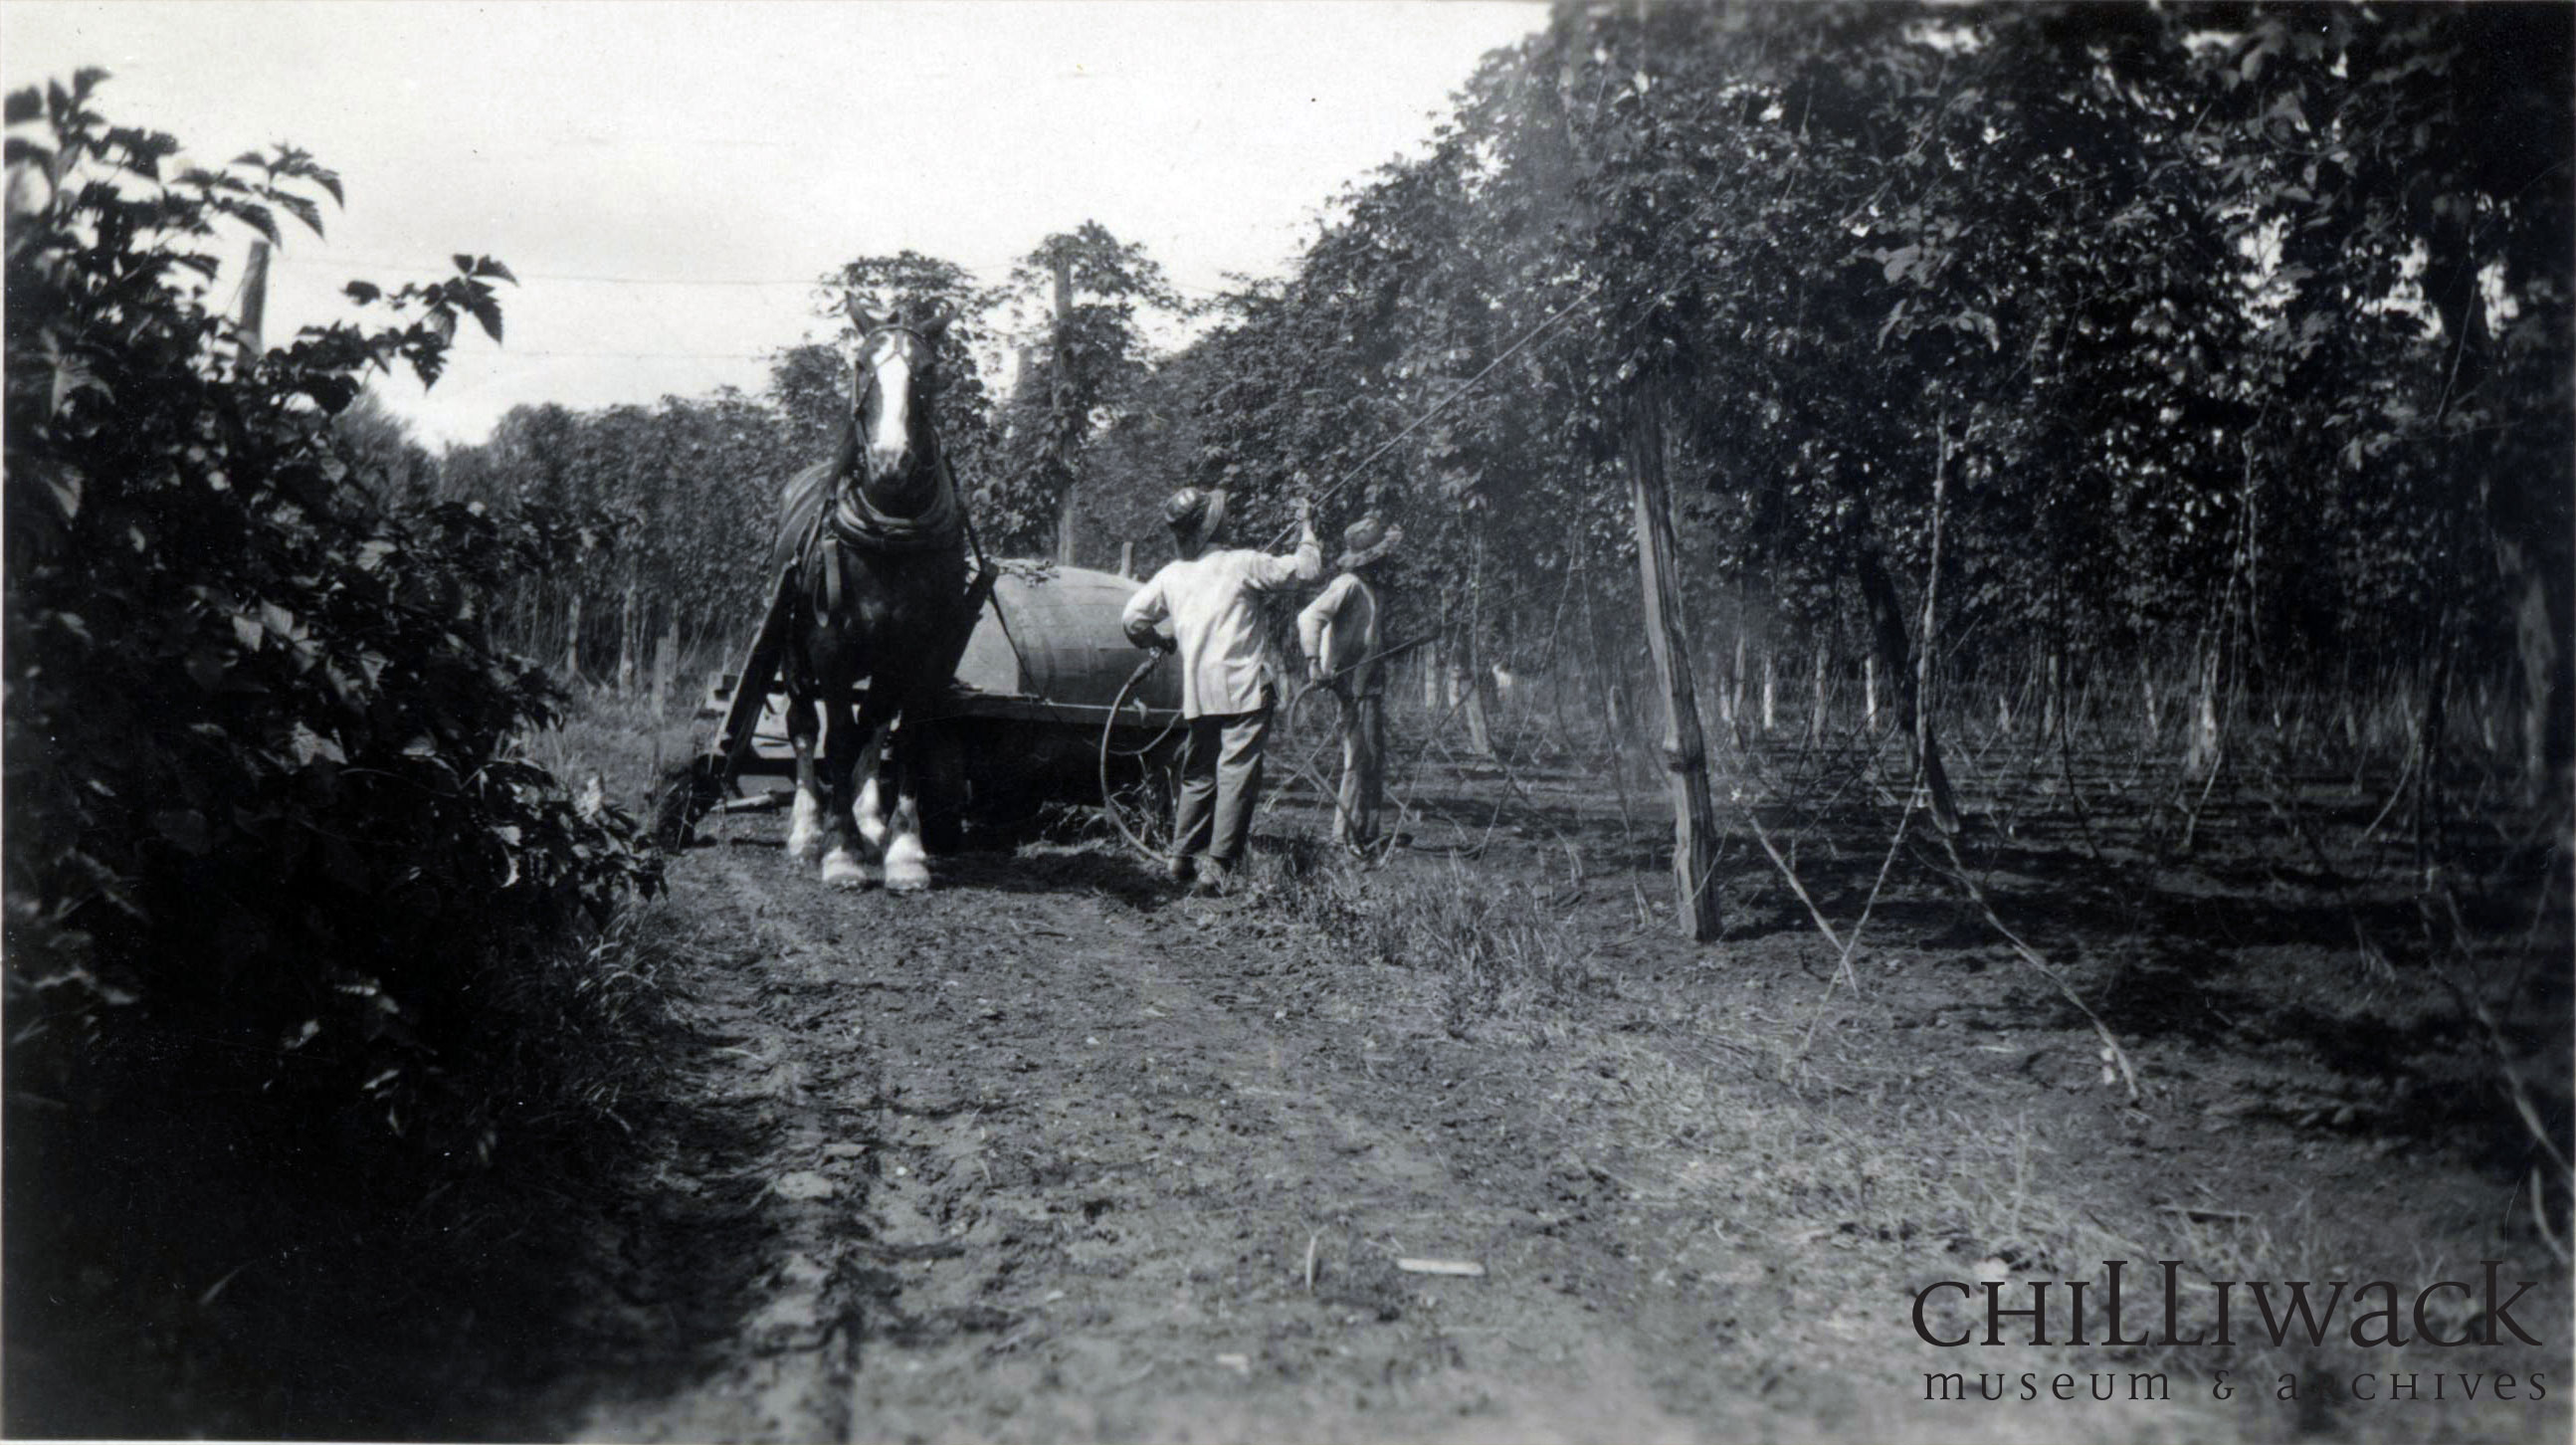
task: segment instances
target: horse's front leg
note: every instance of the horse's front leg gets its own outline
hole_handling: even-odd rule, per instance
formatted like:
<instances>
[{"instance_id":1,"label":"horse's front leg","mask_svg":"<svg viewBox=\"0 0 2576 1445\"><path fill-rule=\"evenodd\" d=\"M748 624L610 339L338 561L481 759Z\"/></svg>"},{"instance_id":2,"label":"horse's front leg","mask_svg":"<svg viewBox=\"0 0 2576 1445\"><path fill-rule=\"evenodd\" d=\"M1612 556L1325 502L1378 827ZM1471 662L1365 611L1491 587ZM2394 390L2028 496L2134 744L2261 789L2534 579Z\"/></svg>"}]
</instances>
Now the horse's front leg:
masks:
<instances>
[{"instance_id":1,"label":"horse's front leg","mask_svg":"<svg viewBox=\"0 0 2576 1445\"><path fill-rule=\"evenodd\" d=\"M905 893L927 890L932 882L922 835L917 787L921 769L914 765L914 755L923 742L923 725L914 720L920 709L906 708L900 726L892 730L886 747L895 806L888 824L884 853L885 885L890 892Z\"/></svg>"},{"instance_id":2,"label":"horse's front leg","mask_svg":"<svg viewBox=\"0 0 2576 1445\"><path fill-rule=\"evenodd\" d=\"M820 727L813 698L792 693L784 709L794 755L795 782L788 843L789 855L796 860L811 862L824 844L824 806L815 753Z\"/></svg>"},{"instance_id":3,"label":"horse's front leg","mask_svg":"<svg viewBox=\"0 0 2576 1445\"><path fill-rule=\"evenodd\" d=\"M862 839L878 858L883 858L890 837L884 802L888 791L883 782L883 770L895 726L890 723L877 730L869 753L862 761L859 772L860 781L854 821Z\"/></svg>"},{"instance_id":4,"label":"horse's front leg","mask_svg":"<svg viewBox=\"0 0 2576 1445\"><path fill-rule=\"evenodd\" d=\"M831 805L824 824L830 841L822 862L822 878L827 885L856 888L871 882L867 848L855 823L855 780L861 771L859 764L880 724L873 708L863 702L857 709L836 705L831 709L824 761L831 787Z\"/></svg>"}]
</instances>

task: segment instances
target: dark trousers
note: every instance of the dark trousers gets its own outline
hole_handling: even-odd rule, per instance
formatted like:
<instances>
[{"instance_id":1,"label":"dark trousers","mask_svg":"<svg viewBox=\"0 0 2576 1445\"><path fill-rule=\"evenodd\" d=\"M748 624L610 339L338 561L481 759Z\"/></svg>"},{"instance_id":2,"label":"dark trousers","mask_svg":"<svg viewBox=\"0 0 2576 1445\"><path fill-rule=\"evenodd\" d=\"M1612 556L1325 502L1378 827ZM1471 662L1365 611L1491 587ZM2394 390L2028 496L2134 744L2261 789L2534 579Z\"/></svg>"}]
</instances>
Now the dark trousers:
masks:
<instances>
[{"instance_id":1,"label":"dark trousers","mask_svg":"<svg viewBox=\"0 0 2576 1445\"><path fill-rule=\"evenodd\" d=\"M1383 787L1386 740L1383 695L1373 691L1355 697L1342 696L1341 725L1344 763L1337 798L1333 834L1336 843L1361 850L1376 842Z\"/></svg>"},{"instance_id":2,"label":"dark trousers","mask_svg":"<svg viewBox=\"0 0 2576 1445\"><path fill-rule=\"evenodd\" d=\"M1241 862L1260 786L1264 745L1272 711L1266 706L1251 712L1227 715L1207 715L1189 720L1181 761L1181 776L1175 824L1177 856L1199 856L1230 869Z\"/></svg>"}]
</instances>

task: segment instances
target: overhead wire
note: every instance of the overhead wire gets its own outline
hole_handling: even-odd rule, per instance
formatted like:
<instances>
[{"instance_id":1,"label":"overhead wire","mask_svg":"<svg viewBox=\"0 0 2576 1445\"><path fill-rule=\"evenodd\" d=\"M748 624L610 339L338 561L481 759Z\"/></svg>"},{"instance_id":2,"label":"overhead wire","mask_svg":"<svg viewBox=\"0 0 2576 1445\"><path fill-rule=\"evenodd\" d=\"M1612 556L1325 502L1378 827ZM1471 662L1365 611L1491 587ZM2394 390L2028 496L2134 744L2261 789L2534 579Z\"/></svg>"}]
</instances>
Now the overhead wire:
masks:
<instances>
[{"instance_id":1,"label":"overhead wire","mask_svg":"<svg viewBox=\"0 0 2576 1445\"><path fill-rule=\"evenodd\" d=\"M622 275L595 273L513 269L512 274L522 281L537 280L591 284L643 286L769 288L800 287L820 290L839 284L829 272L789 277L717 277ZM300 269L332 269L355 266L434 272L452 270L451 258L402 258L344 255L290 257L280 252L274 263ZM959 269L987 284L1007 282L1018 267L959 265ZM1173 279L1169 283L1175 290L1210 297L1224 297L1235 292Z\"/></svg>"},{"instance_id":2,"label":"overhead wire","mask_svg":"<svg viewBox=\"0 0 2576 1445\"><path fill-rule=\"evenodd\" d=\"M1310 501L1319 503L1335 494L1395 446L1451 404L1472 391L1483 379L1530 342L1557 324L1598 291L1602 283L1597 280L1587 284L1575 298L1531 328L1497 355L1484 367L1434 404L1400 431L1376 448ZM1271 544L1274 548L1296 529L1292 527L1281 531Z\"/></svg>"}]
</instances>

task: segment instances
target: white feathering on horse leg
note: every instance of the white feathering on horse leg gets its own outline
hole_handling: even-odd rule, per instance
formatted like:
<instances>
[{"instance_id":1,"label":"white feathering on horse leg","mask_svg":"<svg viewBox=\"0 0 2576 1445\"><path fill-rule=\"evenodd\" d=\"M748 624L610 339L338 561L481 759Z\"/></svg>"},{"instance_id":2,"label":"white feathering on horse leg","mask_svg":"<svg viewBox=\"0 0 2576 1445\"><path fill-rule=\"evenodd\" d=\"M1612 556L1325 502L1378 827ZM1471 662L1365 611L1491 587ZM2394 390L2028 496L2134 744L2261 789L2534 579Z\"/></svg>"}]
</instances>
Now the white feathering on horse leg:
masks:
<instances>
[{"instance_id":1,"label":"white feathering on horse leg","mask_svg":"<svg viewBox=\"0 0 2576 1445\"><path fill-rule=\"evenodd\" d=\"M854 821L863 839L882 856L886 852L890 832L881 807L878 780L871 775L863 784L854 812Z\"/></svg>"},{"instance_id":2,"label":"white feathering on horse leg","mask_svg":"<svg viewBox=\"0 0 2576 1445\"><path fill-rule=\"evenodd\" d=\"M854 853L845 847L836 846L823 857L821 868L822 879L825 885L843 888L864 888L870 882L868 866Z\"/></svg>"},{"instance_id":3,"label":"white feathering on horse leg","mask_svg":"<svg viewBox=\"0 0 2576 1445\"><path fill-rule=\"evenodd\" d=\"M889 892L905 893L928 890L931 883L926 851L916 830L905 830L895 834L885 850L885 885Z\"/></svg>"},{"instance_id":4,"label":"white feathering on horse leg","mask_svg":"<svg viewBox=\"0 0 2576 1445\"><path fill-rule=\"evenodd\" d=\"M822 803L809 791L801 787L795 790L787 845L790 857L810 862L820 850L823 838L821 823L823 812Z\"/></svg>"}]
</instances>

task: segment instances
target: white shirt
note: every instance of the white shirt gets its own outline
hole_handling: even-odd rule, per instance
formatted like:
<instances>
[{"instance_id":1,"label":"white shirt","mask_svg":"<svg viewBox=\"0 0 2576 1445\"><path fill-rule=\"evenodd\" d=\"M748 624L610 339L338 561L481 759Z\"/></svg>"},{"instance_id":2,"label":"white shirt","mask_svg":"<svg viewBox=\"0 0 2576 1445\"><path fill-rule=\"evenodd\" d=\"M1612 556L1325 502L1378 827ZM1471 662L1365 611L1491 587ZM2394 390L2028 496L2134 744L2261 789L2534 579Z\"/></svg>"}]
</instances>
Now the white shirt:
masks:
<instances>
[{"instance_id":1,"label":"white shirt","mask_svg":"<svg viewBox=\"0 0 2576 1445\"><path fill-rule=\"evenodd\" d=\"M1320 595L1298 615L1299 640L1307 658L1320 660L1337 685L1354 694L1368 692L1380 668L1354 666L1378 651L1381 644L1377 600L1373 590L1354 573L1345 572L1335 578Z\"/></svg>"},{"instance_id":2,"label":"white shirt","mask_svg":"<svg viewBox=\"0 0 2576 1445\"><path fill-rule=\"evenodd\" d=\"M1252 712L1265 704L1264 683L1276 670L1261 623L1257 597L1297 582L1314 582L1323 572L1320 545L1310 538L1302 542L1293 557L1268 555L1251 549L1216 549L1165 565L1130 598L1121 614L1124 626L1149 623L1175 640L1182 669L1182 711L1187 718Z\"/></svg>"}]
</instances>

